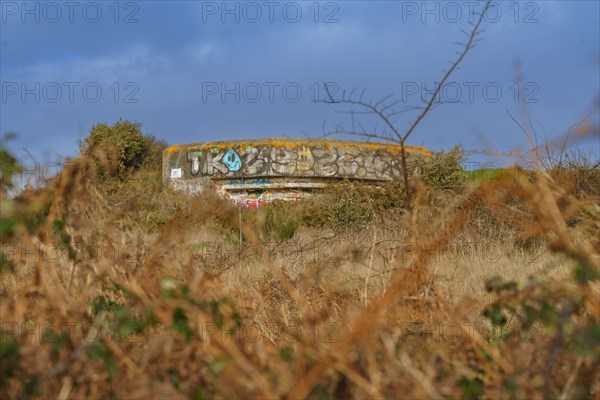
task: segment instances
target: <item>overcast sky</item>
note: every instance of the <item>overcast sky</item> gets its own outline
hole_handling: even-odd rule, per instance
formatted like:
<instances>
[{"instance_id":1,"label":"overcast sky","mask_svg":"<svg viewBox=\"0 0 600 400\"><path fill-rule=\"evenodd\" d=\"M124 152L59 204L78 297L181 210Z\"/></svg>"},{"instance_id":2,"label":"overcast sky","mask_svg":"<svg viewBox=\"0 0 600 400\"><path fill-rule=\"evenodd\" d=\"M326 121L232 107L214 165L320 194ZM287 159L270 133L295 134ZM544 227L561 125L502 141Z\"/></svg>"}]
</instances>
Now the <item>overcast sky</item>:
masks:
<instances>
[{"instance_id":1,"label":"overcast sky","mask_svg":"<svg viewBox=\"0 0 600 400\"><path fill-rule=\"evenodd\" d=\"M363 100L377 100L394 93L399 109L420 106L455 56L474 13L482 10L481 3L470 1L400 1L212 2L190 1L23 2L1 1L1 90L0 133L15 132L19 137L8 146L24 159L26 150L41 161L77 154L77 140L85 137L94 123L112 123L120 118L142 122L144 132L166 140L169 144L257 137L317 137L347 119L342 108L316 101L326 98L323 86L327 82L339 97L344 89L365 89ZM566 132L576 123L598 121L600 82L600 1L504 1L495 3L484 22L479 45L470 52L441 95L443 103L416 129L409 143L437 150L461 143L468 150L507 152L526 145L525 137L510 115L520 119L520 106L516 100L515 62L519 62L523 78L521 87L537 132L551 138ZM394 123L405 130L416 117L415 111L399 114ZM599 137L581 143L585 150L599 154ZM365 120L365 130L373 129L372 121Z\"/></svg>"}]
</instances>

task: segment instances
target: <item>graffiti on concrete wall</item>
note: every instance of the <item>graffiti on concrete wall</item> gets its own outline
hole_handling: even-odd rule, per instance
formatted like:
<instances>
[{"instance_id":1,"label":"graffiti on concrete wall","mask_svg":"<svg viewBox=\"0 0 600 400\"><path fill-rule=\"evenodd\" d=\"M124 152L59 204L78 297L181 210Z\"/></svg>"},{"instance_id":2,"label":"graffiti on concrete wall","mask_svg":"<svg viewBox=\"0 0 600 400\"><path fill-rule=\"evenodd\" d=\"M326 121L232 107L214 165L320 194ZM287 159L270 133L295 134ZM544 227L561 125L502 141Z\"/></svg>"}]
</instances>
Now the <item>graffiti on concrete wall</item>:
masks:
<instances>
[{"instance_id":1,"label":"graffiti on concrete wall","mask_svg":"<svg viewBox=\"0 0 600 400\"><path fill-rule=\"evenodd\" d=\"M229 147L210 147L187 150L187 169L190 177L208 177L213 179L243 177L279 177L283 176L304 177L330 177L387 180L398 179L401 175L401 164L398 156L391 154L382 148L362 148L358 146L299 146L293 147L266 145L253 145L239 146L233 145Z\"/></svg>"},{"instance_id":2,"label":"graffiti on concrete wall","mask_svg":"<svg viewBox=\"0 0 600 400\"><path fill-rule=\"evenodd\" d=\"M402 169L398 146L382 143L372 143L327 139L261 139L251 141L237 142L233 141L171 146L163 152L163 180L173 188L191 193L198 193L210 188L238 205L256 207L274 200L293 201L312 196L313 192L327 186L332 178L339 179L347 178L374 182L400 180L402 176ZM408 151L408 166L413 165L414 157L431 156L429 150L412 146Z\"/></svg>"},{"instance_id":3,"label":"graffiti on concrete wall","mask_svg":"<svg viewBox=\"0 0 600 400\"><path fill-rule=\"evenodd\" d=\"M300 201L313 195L309 192L305 192L289 190L283 190L275 191L268 190L264 191L239 191L225 192L225 198L226 198L236 205L251 208L258 208L275 200L288 202L293 201Z\"/></svg>"}]
</instances>

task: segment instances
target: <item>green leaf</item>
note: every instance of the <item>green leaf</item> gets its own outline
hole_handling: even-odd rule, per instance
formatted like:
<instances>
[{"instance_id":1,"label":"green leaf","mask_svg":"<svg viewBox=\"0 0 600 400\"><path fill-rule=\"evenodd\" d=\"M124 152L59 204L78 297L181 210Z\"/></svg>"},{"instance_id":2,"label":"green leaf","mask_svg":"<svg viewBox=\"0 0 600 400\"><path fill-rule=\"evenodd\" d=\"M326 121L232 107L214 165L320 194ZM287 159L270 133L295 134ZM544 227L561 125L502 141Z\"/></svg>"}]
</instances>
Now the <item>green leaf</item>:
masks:
<instances>
[{"instance_id":1,"label":"green leaf","mask_svg":"<svg viewBox=\"0 0 600 400\"><path fill-rule=\"evenodd\" d=\"M293 349L289 346L285 346L279 349L279 356L282 360L286 361L290 361L293 357L294 353Z\"/></svg>"},{"instance_id":2,"label":"green leaf","mask_svg":"<svg viewBox=\"0 0 600 400\"><path fill-rule=\"evenodd\" d=\"M544 300L542 303L542 307L539 313L540 319L543 322L548 325L555 325L560 323L560 315L556 308Z\"/></svg>"},{"instance_id":3,"label":"green leaf","mask_svg":"<svg viewBox=\"0 0 600 400\"><path fill-rule=\"evenodd\" d=\"M189 288L185 287L182 282L176 279L172 278L163 278L160 283L160 289L161 297L166 298L176 298L180 297L180 293L185 297L189 292Z\"/></svg>"},{"instance_id":4,"label":"green leaf","mask_svg":"<svg viewBox=\"0 0 600 400\"><path fill-rule=\"evenodd\" d=\"M489 319L493 325L498 326L503 326L506 324L507 320L506 316L505 316L503 311L498 305L494 305L485 309L483 315Z\"/></svg>"},{"instance_id":5,"label":"green leaf","mask_svg":"<svg viewBox=\"0 0 600 400\"><path fill-rule=\"evenodd\" d=\"M180 381L179 375L176 370L172 369L168 369L167 372L168 378L169 376L169 381L172 386L176 388L179 388L179 379Z\"/></svg>"},{"instance_id":6,"label":"green leaf","mask_svg":"<svg viewBox=\"0 0 600 400\"><path fill-rule=\"evenodd\" d=\"M207 368L209 372L210 373L215 376L219 376L225 368L226 360L222 358L216 358L216 359L208 363Z\"/></svg>"},{"instance_id":7,"label":"green leaf","mask_svg":"<svg viewBox=\"0 0 600 400\"><path fill-rule=\"evenodd\" d=\"M526 317L524 322L523 323L523 329L527 329L534 323L538 320L538 314L539 316L538 310L537 310L533 307L531 305L525 304L523 306L523 310L525 311Z\"/></svg>"},{"instance_id":8,"label":"green leaf","mask_svg":"<svg viewBox=\"0 0 600 400\"><path fill-rule=\"evenodd\" d=\"M23 387L23 398L28 398L41 395L41 388L40 379L38 374L35 374L28 379L27 378Z\"/></svg>"},{"instance_id":9,"label":"green leaf","mask_svg":"<svg viewBox=\"0 0 600 400\"><path fill-rule=\"evenodd\" d=\"M4 253L0 250L0 272L7 270L11 272L15 272L14 264L12 261L8 259Z\"/></svg>"},{"instance_id":10,"label":"green leaf","mask_svg":"<svg viewBox=\"0 0 600 400\"><path fill-rule=\"evenodd\" d=\"M0 333L0 381L10 378L15 374L21 360L21 351L19 342L6 332L2 331Z\"/></svg>"},{"instance_id":11,"label":"green leaf","mask_svg":"<svg viewBox=\"0 0 600 400\"><path fill-rule=\"evenodd\" d=\"M70 338L66 332L58 333L52 329L49 329L44 332L42 339L42 343L51 343L50 353L52 358L56 358L58 356L60 349L66 346L70 343Z\"/></svg>"},{"instance_id":12,"label":"green leaf","mask_svg":"<svg viewBox=\"0 0 600 400\"><path fill-rule=\"evenodd\" d=\"M172 328L183 335L185 341L188 342L191 338L193 333L191 329L188 324L188 319L183 309L178 307L173 311L173 317Z\"/></svg>"},{"instance_id":13,"label":"green leaf","mask_svg":"<svg viewBox=\"0 0 600 400\"><path fill-rule=\"evenodd\" d=\"M484 384L481 380L477 379L471 380L463 376L459 376L458 383L463 389L461 398L466 399L479 399L484 392Z\"/></svg>"},{"instance_id":14,"label":"green leaf","mask_svg":"<svg viewBox=\"0 0 600 400\"><path fill-rule=\"evenodd\" d=\"M92 310L94 317L102 311L113 312L116 308L120 306L119 304L111 300L107 300L106 297L101 295L95 298L92 303Z\"/></svg>"},{"instance_id":15,"label":"green leaf","mask_svg":"<svg viewBox=\"0 0 600 400\"><path fill-rule=\"evenodd\" d=\"M102 361L108 374L112 378L116 372L116 364L109 350L108 350L103 343L92 345L88 350L88 354L91 359L98 361Z\"/></svg>"},{"instance_id":16,"label":"green leaf","mask_svg":"<svg viewBox=\"0 0 600 400\"><path fill-rule=\"evenodd\" d=\"M597 269L590 265L584 262L578 262L574 268L574 273L576 281L581 285L585 284L589 281L600 280L600 273Z\"/></svg>"},{"instance_id":17,"label":"green leaf","mask_svg":"<svg viewBox=\"0 0 600 400\"><path fill-rule=\"evenodd\" d=\"M573 336L573 351L580 356L592 358L594 360L600 360L600 324L596 321L590 321L587 326L584 327L575 332Z\"/></svg>"},{"instance_id":18,"label":"green leaf","mask_svg":"<svg viewBox=\"0 0 600 400\"><path fill-rule=\"evenodd\" d=\"M13 234L15 229L15 221L14 221L10 219L0 219L0 236L9 236Z\"/></svg>"}]
</instances>

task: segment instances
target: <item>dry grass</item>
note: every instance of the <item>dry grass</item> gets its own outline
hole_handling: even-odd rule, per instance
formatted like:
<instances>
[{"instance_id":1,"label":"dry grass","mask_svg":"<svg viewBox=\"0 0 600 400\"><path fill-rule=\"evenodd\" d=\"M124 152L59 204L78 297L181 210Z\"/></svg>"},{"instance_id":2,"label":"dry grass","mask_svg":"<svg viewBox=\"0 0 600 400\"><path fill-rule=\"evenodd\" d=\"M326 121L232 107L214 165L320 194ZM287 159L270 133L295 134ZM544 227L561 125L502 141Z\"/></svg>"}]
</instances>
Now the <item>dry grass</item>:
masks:
<instances>
[{"instance_id":1,"label":"dry grass","mask_svg":"<svg viewBox=\"0 0 600 400\"><path fill-rule=\"evenodd\" d=\"M471 183L455 194L422 187L417 188L412 210L392 206L374 210L375 219L355 230L327 224L327 216L302 223L291 239L268 238L263 228L264 212L240 211L209 195L192 198L151 187L148 175L137 175L138 182L108 187L92 180L93 166L83 159L47 188L11 200L2 198L2 218L12 226L3 230L2 251L15 270L2 269L0 285L2 337L0 397L122 398L600 398L598 332L600 317L598 275L598 198L573 193L544 175L532 182ZM289 205L284 212L305 217L319 208L313 205Z\"/></svg>"}]
</instances>

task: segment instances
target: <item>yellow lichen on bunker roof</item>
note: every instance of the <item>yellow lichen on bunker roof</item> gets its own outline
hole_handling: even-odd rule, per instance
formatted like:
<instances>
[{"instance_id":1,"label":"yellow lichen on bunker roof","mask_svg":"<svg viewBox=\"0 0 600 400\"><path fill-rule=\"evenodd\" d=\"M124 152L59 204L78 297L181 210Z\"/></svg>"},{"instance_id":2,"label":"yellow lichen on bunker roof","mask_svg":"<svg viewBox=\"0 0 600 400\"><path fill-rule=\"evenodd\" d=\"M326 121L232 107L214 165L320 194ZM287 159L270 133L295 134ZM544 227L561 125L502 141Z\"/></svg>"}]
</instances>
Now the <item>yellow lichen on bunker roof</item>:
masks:
<instances>
[{"instance_id":1,"label":"yellow lichen on bunker roof","mask_svg":"<svg viewBox=\"0 0 600 400\"><path fill-rule=\"evenodd\" d=\"M401 148L400 144L380 142L367 142L350 140L328 139L307 139L303 138L299 139L289 138L264 138L260 139L251 139L220 141L187 144L177 144L171 146L165 150L169 154L185 149L197 151L216 148L223 149L246 147L271 146L278 148L286 148L313 147L318 146L328 148L345 146L348 150L350 147L377 150L382 149L390 153L401 153ZM420 146L405 146L406 151L417 153L425 157L430 157L434 154L429 150Z\"/></svg>"}]
</instances>

